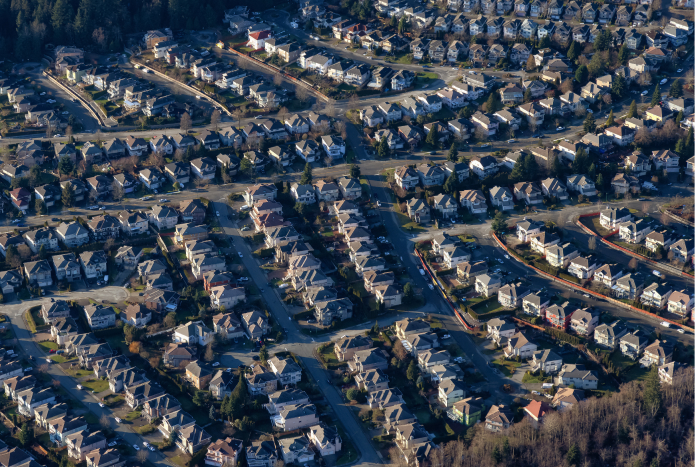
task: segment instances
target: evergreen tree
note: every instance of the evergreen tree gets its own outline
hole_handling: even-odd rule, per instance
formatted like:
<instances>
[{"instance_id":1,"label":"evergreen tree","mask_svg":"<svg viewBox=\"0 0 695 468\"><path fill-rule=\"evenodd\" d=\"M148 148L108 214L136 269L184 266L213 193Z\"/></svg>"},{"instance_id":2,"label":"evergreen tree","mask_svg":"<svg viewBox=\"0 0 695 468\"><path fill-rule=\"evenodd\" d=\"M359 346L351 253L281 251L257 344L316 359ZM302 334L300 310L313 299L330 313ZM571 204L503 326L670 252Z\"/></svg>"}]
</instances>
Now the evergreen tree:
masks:
<instances>
[{"instance_id":1,"label":"evergreen tree","mask_svg":"<svg viewBox=\"0 0 695 468\"><path fill-rule=\"evenodd\" d=\"M629 51L627 47L627 44L628 43L624 42L619 50L618 57L619 62L624 66L627 62L629 58Z\"/></svg>"},{"instance_id":2,"label":"evergreen tree","mask_svg":"<svg viewBox=\"0 0 695 468\"><path fill-rule=\"evenodd\" d=\"M581 52L580 47L577 42L573 41L569 48L568 52L567 53L567 58L572 61L575 61L579 56Z\"/></svg>"},{"instance_id":3,"label":"evergreen tree","mask_svg":"<svg viewBox=\"0 0 695 468\"><path fill-rule=\"evenodd\" d=\"M615 121L613 111L613 110L611 107L608 118L605 124L606 127L610 127L614 125L615 125Z\"/></svg>"},{"instance_id":4,"label":"evergreen tree","mask_svg":"<svg viewBox=\"0 0 695 468\"><path fill-rule=\"evenodd\" d=\"M557 157L554 157L551 165L551 170L553 175L557 178L562 180L564 178L565 168L559 156L555 156Z\"/></svg>"},{"instance_id":5,"label":"evergreen tree","mask_svg":"<svg viewBox=\"0 0 695 468\"><path fill-rule=\"evenodd\" d=\"M588 80L589 73L588 68L584 65L580 65L577 69L575 73L575 79L579 84L583 86Z\"/></svg>"},{"instance_id":6,"label":"evergreen tree","mask_svg":"<svg viewBox=\"0 0 695 468\"><path fill-rule=\"evenodd\" d=\"M489 96L485 104L487 113L494 113L501 109L502 105L498 93L492 92Z\"/></svg>"},{"instance_id":7,"label":"evergreen tree","mask_svg":"<svg viewBox=\"0 0 695 468\"><path fill-rule=\"evenodd\" d=\"M680 126L680 124L684 117L684 116L682 109L677 115L675 119L675 122L677 126Z\"/></svg>"},{"instance_id":8,"label":"evergreen tree","mask_svg":"<svg viewBox=\"0 0 695 468\"><path fill-rule=\"evenodd\" d=\"M58 169L61 174L66 175L72 173L74 169L74 164L72 160L69 156L65 155L60 158L58 165Z\"/></svg>"},{"instance_id":9,"label":"evergreen tree","mask_svg":"<svg viewBox=\"0 0 695 468\"><path fill-rule=\"evenodd\" d=\"M268 361L269 357L269 353L266 346L264 345L260 348L259 355L260 361L264 363Z\"/></svg>"},{"instance_id":10,"label":"evergreen tree","mask_svg":"<svg viewBox=\"0 0 695 468\"><path fill-rule=\"evenodd\" d=\"M588 163L588 157L585 150L583 148L579 148L576 153L572 166L573 172L583 174L586 172Z\"/></svg>"},{"instance_id":11,"label":"evergreen tree","mask_svg":"<svg viewBox=\"0 0 695 468\"><path fill-rule=\"evenodd\" d=\"M492 458L495 465L499 465L502 460L502 456L499 449L497 445L495 445L492 452Z\"/></svg>"},{"instance_id":12,"label":"evergreen tree","mask_svg":"<svg viewBox=\"0 0 695 468\"><path fill-rule=\"evenodd\" d=\"M403 15L400 20L398 24L398 32L399 34L403 34L406 30L407 28L406 17L407 16Z\"/></svg>"},{"instance_id":13,"label":"evergreen tree","mask_svg":"<svg viewBox=\"0 0 695 468\"><path fill-rule=\"evenodd\" d=\"M611 38L611 34L609 30L604 30L599 33L594 42L593 46L595 51L602 51L610 49Z\"/></svg>"},{"instance_id":14,"label":"evergreen tree","mask_svg":"<svg viewBox=\"0 0 695 468\"><path fill-rule=\"evenodd\" d=\"M588 133L592 133L596 130L596 126L595 119L592 113L588 113L586 118L584 121L583 125L584 131Z\"/></svg>"},{"instance_id":15,"label":"evergreen tree","mask_svg":"<svg viewBox=\"0 0 695 468\"><path fill-rule=\"evenodd\" d=\"M456 173L456 172L452 171L452 172L445 182L443 186L443 191L448 194L453 195L457 188L458 180Z\"/></svg>"},{"instance_id":16,"label":"evergreen tree","mask_svg":"<svg viewBox=\"0 0 695 468\"><path fill-rule=\"evenodd\" d=\"M300 184L304 185L307 184L311 184L313 179L312 173L312 169L311 164L307 162L304 169L302 176L300 180Z\"/></svg>"},{"instance_id":17,"label":"evergreen tree","mask_svg":"<svg viewBox=\"0 0 695 468\"><path fill-rule=\"evenodd\" d=\"M572 444L569 449L566 455L566 459L568 466L577 466L580 462L580 452L578 447L576 444Z\"/></svg>"},{"instance_id":18,"label":"evergreen tree","mask_svg":"<svg viewBox=\"0 0 695 468\"><path fill-rule=\"evenodd\" d=\"M660 379L658 373L658 369L656 365L653 364L645 382L643 395L645 408L652 417L658 413L661 408L662 402Z\"/></svg>"},{"instance_id":19,"label":"evergreen tree","mask_svg":"<svg viewBox=\"0 0 695 468\"><path fill-rule=\"evenodd\" d=\"M415 360L411 360L408 366L406 373L406 377L412 382L416 381L419 375L419 371L417 366L415 362Z\"/></svg>"},{"instance_id":20,"label":"evergreen tree","mask_svg":"<svg viewBox=\"0 0 695 468\"><path fill-rule=\"evenodd\" d=\"M75 202L74 189L72 184L66 184L62 191L62 195L61 198L62 202L65 207L72 207Z\"/></svg>"},{"instance_id":21,"label":"evergreen tree","mask_svg":"<svg viewBox=\"0 0 695 468\"><path fill-rule=\"evenodd\" d=\"M682 96L683 95L682 84L680 81L680 79L676 78L673 82L670 88L669 92L669 96L674 98L678 98Z\"/></svg>"},{"instance_id":22,"label":"evergreen tree","mask_svg":"<svg viewBox=\"0 0 695 468\"><path fill-rule=\"evenodd\" d=\"M438 125L432 125L430 132L427 134L426 141L427 144L433 147L436 147L438 143Z\"/></svg>"},{"instance_id":23,"label":"evergreen tree","mask_svg":"<svg viewBox=\"0 0 695 468\"><path fill-rule=\"evenodd\" d=\"M539 172L539 166L534 155L528 153L523 162L523 168L524 180L532 180L536 178Z\"/></svg>"},{"instance_id":24,"label":"evergreen tree","mask_svg":"<svg viewBox=\"0 0 695 468\"><path fill-rule=\"evenodd\" d=\"M491 227L493 231L498 233L505 229L506 229L507 225L506 221L507 217L503 212L498 212L495 216L491 224Z\"/></svg>"},{"instance_id":25,"label":"evergreen tree","mask_svg":"<svg viewBox=\"0 0 695 468\"><path fill-rule=\"evenodd\" d=\"M403 291L404 299L403 298L404 303L408 304L412 303L412 302L414 298L414 291L412 286L410 282L409 282L404 285Z\"/></svg>"},{"instance_id":26,"label":"evergreen tree","mask_svg":"<svg viewBox=\"0 0 695 468\"><path fill-rule=\"evenodd\" d=\"M350 167L349 174L351 178L359 178L361 174L360 168L358 165L354 164L353 163Z\"/></svg>"},{"instance_id":27,"label":"evergreen tree","mask_svg":"<svg viewBox=\"0 0 695 468\"><path fill-rule=\"evenodd\" d=\"M617 98L622 98L627 90L627 84L625 78L619 74L614 77L613 83L611 89L611 93Z\"/></svg>"},{"instance_id":28,"label":"evergreen tree","mask_svg":"<svg viewBox=\"0 0 695 468\"><path fill-rule=\"evenodd\" d=\"M510 181L515 182L524 181L525 179L524 167L524 162L528 154L523 151L517 159L509 176Z\"/></svg>"},{"instance_id":29,"label":"evergreen tree","mask_svg":"<svg viewBox=\"0 0 695 468\"><path fill-rule=\"evenodd\" d=\"M33 440L34 434L33 426L26 423L22 423L21 430L18 435L18 439L22 446L26 447Z\"/></svg>"},{"instance_id":30,"label":"evergreen tree","mask_svg":"<svg viewBox=\"0 0 695 468\"><path fill-rule=\"evenodd\" d=\"M589 178L592 180L595 180L596 174L596 167L594 163L591 163L591 164L588 171Z\"/></svg>"},{"instance_id":31,"label":"evergreen tree","mask_svg":"<svg viewBox=\"0 0 695 468\"><path fill-rule=\"evenodd\" d=\"M661 85L657 84L654 91L651 102L650 101L650 106L656 106L661 100L661 95L660 86Z\"/></svg>"},{"instance_id":32,"label":"evergreen tree","mask_svg":"<svg viewBox=\"0 0 695 468\"><path fill-rule=\"evenodd\" d=\"M385 159L390 157L390 150L388 142L385 136L382 136L377 148L377 152L380 158L381 158Z\"/></svg>"},{"instance_id":33,"label":"evergreen tree","mask_svg":"<svg viewBox=\"0 0 695 468\"><path fill-rule=\"evenodd\" d=\"M447 158L448 161L456 162L458 158L458 151L456 147L456 143L452 141L452 144L448 153Z\"/></svg>"},{"instance_id":34,"label":"evergreen tree","mask_svg":"<svg viewBox=\"0 0 695 468\"><path fill-rule=\"evenodd\" d=\"M596 77L601 75L604 70L604 64L601 56L599 53L595 53L592 58L589 64L588 69L592 77Z\"/></svg>"},{"instance_id":35,"label":"evergreen tree","mask_svg":"<svg viewBox=\"0 0 695 468\"><path fill-rule=\"evenodd\" d=\"M530 88L528 88L524 93L523 100L524 98L524 102L530 102L533 98L532 92Z\"/></svg>"},{"instance_id":36,"label":"evergreen tree","mask_svg":"<svg viewBox=\"0 0 695 468\"><path fill-rule=\"evenodd\" d=\"M602 173L599 173L597 178L596 181L596 186L603 190L605 188L605 184L604 180L603 175Z\"/></svg>"},{"instance_id":37,"label":"evergreen tree","mask_svg":"<svg viewBox=\"0 0 695 468\"><path fill-rule=\"evenodd\" d=\"M694 153L695 147L694 149L693 132L693 127L690 127L687 134L685 144L685 149L688 154L692 155Z\"/></svg>"},{"instance_id":38,"label":"evergreen tree","mask_svg":"<svg viewBox=\"0 0 695 468\"><path fill-rule=\"evenodd\" d=\"M68 0L57 0L52 9L51 18L51 23L53 30L53 36L56 43L64 43L70 40L68 33L72 23L75 13L72 6Z\"/></svg>"},{"instance_id":39,"label":"evergreen tree","mask_svg":"<svg viewBox=\"0 0 695 468\"><path fill-rule=\"evenodd\" d=\"M627 118L632 118L636 117L637 113L636 102L637 101L633 100L630 106L629 110L627 114Z\"/></svg>"}]
</instances>

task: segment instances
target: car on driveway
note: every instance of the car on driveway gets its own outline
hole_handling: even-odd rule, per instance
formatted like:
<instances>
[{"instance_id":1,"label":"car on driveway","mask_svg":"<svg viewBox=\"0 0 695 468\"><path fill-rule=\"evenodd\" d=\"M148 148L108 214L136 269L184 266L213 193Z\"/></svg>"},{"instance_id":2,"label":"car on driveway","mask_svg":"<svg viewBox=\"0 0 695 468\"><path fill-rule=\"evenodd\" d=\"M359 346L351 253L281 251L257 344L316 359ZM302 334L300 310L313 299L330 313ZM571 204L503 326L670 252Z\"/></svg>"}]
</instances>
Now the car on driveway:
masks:
<instances>
[{"instance_id":1,"label":"car on driveway","mask_svg":"<svg viewBox=\"0 0 695 468\"><path fill-rule=\"evenodd\" d=\"M82 390L83 388L83 386L79 384L78 383L77 388L78 390Z\"/></svg>"},{"instance_id":2,"label":"car on driveway","mask_svg":"<svg viewBox=\"0 0 695 468\"><path fill-rule=\"evenodd\" d=\"M118 417L115 418L115 419L117 423L121 423L123 421Z\"/></svg>"}]
</instances>

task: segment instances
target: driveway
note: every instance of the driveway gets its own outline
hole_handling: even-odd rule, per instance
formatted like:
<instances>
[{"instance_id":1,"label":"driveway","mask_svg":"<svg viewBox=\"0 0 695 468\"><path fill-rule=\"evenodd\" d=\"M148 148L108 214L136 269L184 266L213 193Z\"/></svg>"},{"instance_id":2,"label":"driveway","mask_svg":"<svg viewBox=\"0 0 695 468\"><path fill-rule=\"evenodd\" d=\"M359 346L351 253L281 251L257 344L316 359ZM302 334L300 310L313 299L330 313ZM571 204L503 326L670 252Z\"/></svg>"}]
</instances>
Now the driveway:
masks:
<instances>
[{"instance_id":1,"label":"driveway","mask_svg":"<svg viewBox=\"0 0 695 468\"><path fill-rule=\"evenodd\" d=\"M242 236L232 221L223 215L219 220L222 228L233 244L235 249L243 254L242 261L256 285L261 288L268 288L264 295L264 299L276 322L283 328L288 330L286 340L287 344L279 344L276 349L272 347L271 352L279 351L283 349L293 352L302 362L308 372L313 378L331 406L336 418L341 421L354 444L361 453L361 458L355 463L364 466L374 466L383 464L361 427L335 387L328 383L329 375L314 356L314 350L318 343L302 334L288 315L276 292L267 285L265 274L258 265ZM215 202L216 211L227 213L227 204L220 202Z\"/></svg>"}]
</instances>

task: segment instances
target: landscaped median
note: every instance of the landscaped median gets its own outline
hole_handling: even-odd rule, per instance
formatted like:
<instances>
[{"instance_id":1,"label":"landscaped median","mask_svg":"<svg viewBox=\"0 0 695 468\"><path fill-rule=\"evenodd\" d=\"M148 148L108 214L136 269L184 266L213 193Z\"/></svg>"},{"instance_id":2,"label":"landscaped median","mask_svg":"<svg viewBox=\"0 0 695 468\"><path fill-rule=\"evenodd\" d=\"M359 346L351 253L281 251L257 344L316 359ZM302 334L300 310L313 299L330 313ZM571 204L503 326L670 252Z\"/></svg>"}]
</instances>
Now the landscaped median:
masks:
<instances>
[{"instance_id":1,"label":"landscaped median","mask_svg":"<svg viewBox=\"0 0 695 468\"><path fill-rule=\"evenodd\" d=\"M691 332L695 332L693 328L684 325L678 322L664 318L652 313L634 307L612 298L595 292L591 290L569 282L561 278L549 274L534 266L530 265L514 251L507 248L507 246L499 239L494 231L491 231L492 236L499 246L516 259L528 267L534 270L541 275L553 281L557 281L588 294L598 298L604 299L609 302L642 314L648 315L656 319L670 323Z\"/></svg>"}]
</instances>

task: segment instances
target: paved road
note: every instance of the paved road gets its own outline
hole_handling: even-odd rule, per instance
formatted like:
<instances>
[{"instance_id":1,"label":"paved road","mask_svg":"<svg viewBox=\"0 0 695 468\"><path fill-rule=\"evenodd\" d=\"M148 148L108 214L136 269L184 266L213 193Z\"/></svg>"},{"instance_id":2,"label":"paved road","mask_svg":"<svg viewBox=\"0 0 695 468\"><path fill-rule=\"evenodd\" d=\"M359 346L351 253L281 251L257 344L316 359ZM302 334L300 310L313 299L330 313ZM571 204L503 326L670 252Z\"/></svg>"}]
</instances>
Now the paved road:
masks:
<instances>
[{"instance_id":1,"label":"paved road","mask_svg":"<svg viewBox=\"0 0 695 468\"><path fill-rule=\"evenodd\" d=\"M358 463L361 466L369 466L382 465L381 459L377 454L352 412L345 404L337 389L327 382L329 375L314 356L313 352L318 343L302 334L289 316L277 295L267 284L267 280L264 273L258 265L239 231L231 220L224 216L219 218L222 228L233 244L237 251L242 253L244 266L248 269L249 275L258 287L266 289L263 297L275 320L285 329L289 331L286 341L287 345L280 344L278 348L286 348L297 355L313 378L331 406L337 419L341 421L354 444L361 451L361 457ZM227 213L228 207L224 202L215 202L215 208L222 213Z\"/></svg>"},{"instance_id":2,"label":"paved road","mask_svg":"<svg viewBox=\"0 0 695 468\"><path fill-rule=\"evenodd\" d=\"M58 380L61 386L71 397L80 402L99 419L105 414L109 419L111 427L120 438L128 444L143 447L142 443L144 439L138 434L132 431L131 426L117 423L114 415L109 408L101 408L98 404L98 400L89 392L77 389L77 381L72 377L68 375L56 364L51 364L48 371L52 380ZM27 358L31 356L35 357L37 366L44 363L44 358L48 356L35 342L23 318L24 311L33 306L48 302L48 298L11 303L3 305L2 312L8 315L13 326L21 353ZM118 302L127 298L129 294L125 289L117 287L106 287L96 290L78 291L67 294L50 296L55 299L74 300L97 297L113 302ZM148 452L148 466L170 466L170 462L158 451Z\"/></svg>"}]
</instances>

